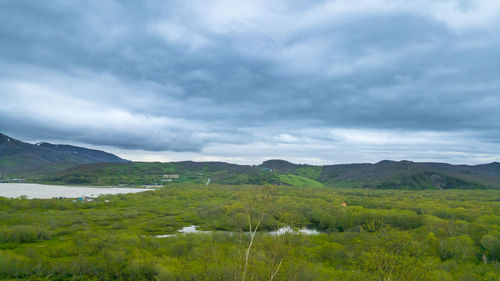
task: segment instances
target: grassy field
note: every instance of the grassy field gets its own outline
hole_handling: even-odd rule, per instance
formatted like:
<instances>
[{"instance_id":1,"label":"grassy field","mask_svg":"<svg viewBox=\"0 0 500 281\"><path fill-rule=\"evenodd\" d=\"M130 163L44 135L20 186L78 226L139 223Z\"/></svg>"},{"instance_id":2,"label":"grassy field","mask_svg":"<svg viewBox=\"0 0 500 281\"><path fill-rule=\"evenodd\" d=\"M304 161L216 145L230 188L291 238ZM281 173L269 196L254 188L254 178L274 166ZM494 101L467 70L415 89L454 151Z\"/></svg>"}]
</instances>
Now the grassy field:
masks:
<instances>
[{"instance_id":1,"label":"grassy field","mask_svg":"<svg viewBox=\"0 0 500 281\"><path fill-rule=\"evenodd\" d=\"M99 197L96 202L76 203L69 199L53 200L0 199L0 278L28 280L393 280L500 280L500 190L473 191L451 190L402 191L394 190L342 189L319 187L196 185L180 184L158 190L134 194ZM286 226L297 229L306 227L320 231L320 235L306 235L296 232L283 235L272 235L267 232ZM195 225L211 233L181 234L158 239L153 235L174 234L183 226ZM255 236L248 234L258 226Z\"/></svg>"},{"instance_id":2,"label":"grassy field","mask_svg":"<svg viewBox=\"0 0 500 281\"><path fill-rule=\"evenodd\" d=\"M279 177L280 181L288 185L296 187L322 187L325 186L321 183L314 180L308 178L295 175L287 174L283 174L285 175L279 175Z\"/></svg>"}]
</instances>

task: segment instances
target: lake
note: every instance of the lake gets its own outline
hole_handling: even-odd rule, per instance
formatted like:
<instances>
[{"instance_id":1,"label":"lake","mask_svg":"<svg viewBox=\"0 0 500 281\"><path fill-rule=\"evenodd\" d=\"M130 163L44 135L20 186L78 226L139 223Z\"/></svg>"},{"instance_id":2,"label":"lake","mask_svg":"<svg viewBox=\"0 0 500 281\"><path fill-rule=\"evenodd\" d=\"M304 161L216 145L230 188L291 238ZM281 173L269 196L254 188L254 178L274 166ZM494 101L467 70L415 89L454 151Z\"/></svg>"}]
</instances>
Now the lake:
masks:
<instances>
[{"instance_id":1,"label":"lake","mask_svg":"<svg viewBox=\"0 0 500 281\"><path fill-rule=\"evenodd\" d=\"M111 194L136 193L155 189L139 188L128 188L106 187L93 187L49 185L22 183L0 183L0 197L15 198L25 195L31 199L37 198L40 199L47 199L57 197L76 198L86 196L96 197L100 195Z\"/></svg>"}]
</instances>

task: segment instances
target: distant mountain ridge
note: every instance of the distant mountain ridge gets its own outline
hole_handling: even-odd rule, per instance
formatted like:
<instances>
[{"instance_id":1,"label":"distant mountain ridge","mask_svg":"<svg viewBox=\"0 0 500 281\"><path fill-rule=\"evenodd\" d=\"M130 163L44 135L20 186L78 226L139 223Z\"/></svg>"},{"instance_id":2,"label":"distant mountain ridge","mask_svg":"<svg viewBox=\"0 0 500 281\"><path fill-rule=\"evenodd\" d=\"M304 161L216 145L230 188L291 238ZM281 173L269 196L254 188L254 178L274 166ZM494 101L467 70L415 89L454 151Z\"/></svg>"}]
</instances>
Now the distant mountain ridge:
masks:
<instances>
[{"instance_id":1,"label":"distant mountain ridge","mask_svg":"<svg viewBox=\"0 0 500 281\"><path fill-rule=\"evenodd\" d=\"M319 166L304 164L295 164L284 160L276 159L268 160L259 165L240 165L221 162L200 162L188 161L163 163L155 162L131 162L107 152L68 145L57 145L43 142L35 144L26 143L0 133L0 171L5 175L18 175L47 183L105 185L127 184L138 185L164 183L163 174L177 174L181 182L206 183L209 176L212 183L227 184L269 184L319 187L323 186L368 188L377 189L495 189L500 188L500 162L476 165L455 165L444 163L434 163L384 160L374 164L366 163L327 165Z\"/></svg>"},{"instance_id":2,"label":"distant mountain ridge","mask_svg":"<svg viewBox=\"0 0 500 281\"><path fill-rule=\"evenodd\" d=\"M243 184L266 184L319 187L323 186L368 188L375 189L495 189L500 188L500 164L495 162L490 164L472 165L454 165L443 163L420 163L409 161L394 161L386 160L373 164L365 163L316 166L304 164L296 164L282 160L268 160L259 165L240 165L221 162L197 162L189 161L160 163L154 162L104 163L79 165L66 170L44 176L44 181L53 183L68 184L110 185L125 184L137 185L152 184L162 184L162 175L167 174L174 174L179 175L179 182L188 182L204 184L210 176L211 183L238 185Z\"/></svg>"},{"instance_id":3,"label":"distant mountain ridge","mask_svg":"<svg viewBox=\"0 0 500 281\"><path fill-rule=\"evenodd\" d=\"M42 142L35 144L30 144L0 133L0 171L4 174L30 174L30 172L58 170L80 164L107 162L117 162L124 163L128 161L113 154L98 150L89 149L70 145L59 145Z\"/></svg>"},{"instance_id":4,"label":"distant mountain ridge","mask_svg":"<svg viewBox=\"0 0 500 281\"><path fill-rule=\"evenodd\" d=\"M438 188L443 189L465 189L476 188L480 189L493 188L500 188L500 163L496 162L486 164L472 165L454 165L446 163L418 162L414 162L406 160L398 161L384 160L374 164L368 163L315 166L300 164L295 164L282 160L267 160L261 165L278 172L302 175L328 185L332 185L348 187L385 188L408 189ZM311 172L317 170L313 177ZM309 170L309 176L306 175Z\"/></svg>"}]
</instances>

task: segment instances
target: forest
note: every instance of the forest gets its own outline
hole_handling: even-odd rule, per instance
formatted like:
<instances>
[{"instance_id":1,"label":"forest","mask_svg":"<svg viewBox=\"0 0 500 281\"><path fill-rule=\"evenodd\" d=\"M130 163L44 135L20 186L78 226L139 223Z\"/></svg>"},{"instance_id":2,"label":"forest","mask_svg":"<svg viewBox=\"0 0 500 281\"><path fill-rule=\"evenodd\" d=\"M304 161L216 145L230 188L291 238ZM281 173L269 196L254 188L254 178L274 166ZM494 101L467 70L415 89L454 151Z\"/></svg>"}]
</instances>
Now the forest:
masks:
<instances>
[{"instance_id":1,"label":"forest","mask_svg":"<svg viewBox=\"0 0 500 281\"><path fill-rule=\"evenodd\" d=\"M179 184L143 193L99 196L94 202L75 202L71 199L12 199L0 198L0 279L17 280L383 280L474 280L489 281L500 280L500 190L384 190L317 187L301 187L262 185L216 185ZM179 233L180 228L196 225L200 233ZM272 232L287 226L294 231ZM312 233L299 232L305 228L316 231Z\"/></svg>"}]
</instances>

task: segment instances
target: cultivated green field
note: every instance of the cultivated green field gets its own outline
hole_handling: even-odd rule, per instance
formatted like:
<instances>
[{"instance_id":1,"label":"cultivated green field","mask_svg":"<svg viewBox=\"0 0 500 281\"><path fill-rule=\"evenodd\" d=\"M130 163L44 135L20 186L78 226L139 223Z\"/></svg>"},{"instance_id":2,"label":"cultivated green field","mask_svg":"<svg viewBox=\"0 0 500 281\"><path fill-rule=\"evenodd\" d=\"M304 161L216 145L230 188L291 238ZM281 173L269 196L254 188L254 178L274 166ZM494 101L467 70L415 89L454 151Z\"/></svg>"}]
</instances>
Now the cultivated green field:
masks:
<instances>
[{"instance_id":1,"label":"cultivated green field","mask_svg":"<svg viewBox=\"0 0 500 281\"><path fill-rule=\"evenodd\" d=\"M418 191L351 189L341 189L321 187L192 185L178 184L160 190L134 194L99 197L96 202L74 203L71 199L51 200L0 199L0 278L28 280L500 280L500 190L426 190ZM273 235L267 232L285 226L297 229L305 227L321 231L319 235L292 233ZM183 226L196 225L210 233L180 234L164 238L157 238L153 235L174 234ZM248 233L249 229L256 230L255 235Z\"/></svg>"}]
</instances>

